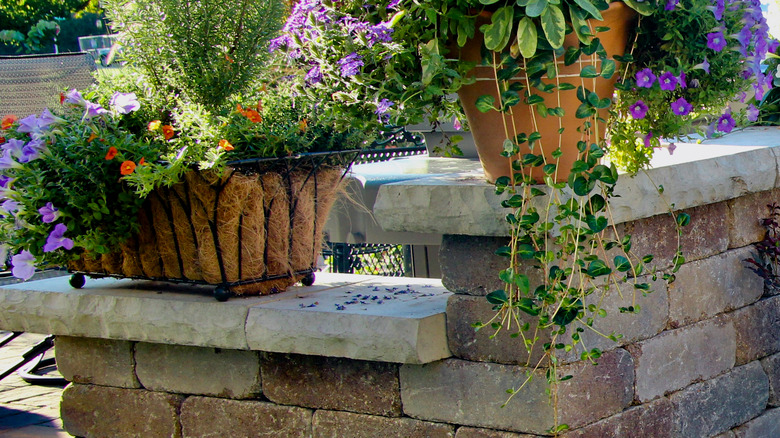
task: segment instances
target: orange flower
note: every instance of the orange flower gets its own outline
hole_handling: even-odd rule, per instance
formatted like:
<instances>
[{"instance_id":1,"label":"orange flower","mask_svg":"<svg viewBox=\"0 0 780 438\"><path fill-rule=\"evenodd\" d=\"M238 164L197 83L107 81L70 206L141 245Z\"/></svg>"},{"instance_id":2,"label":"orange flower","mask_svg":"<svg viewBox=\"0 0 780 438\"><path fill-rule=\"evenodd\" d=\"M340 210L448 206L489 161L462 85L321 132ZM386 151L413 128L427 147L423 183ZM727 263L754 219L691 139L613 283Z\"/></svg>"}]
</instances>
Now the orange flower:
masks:
<instances>
[{"instance_id":1,"label":"orange flower","mask_svg":"<svg viewBox=\"0 0 780 438\"><path fill-rule=\"evenodd\" d=\"M162 127L162 131L165 139L167 140L171 139L174 135L174 128L170 125L165 125L163 126Z\"/></svg>"},{"instance_id":2,"label":"orange flower","mask_svg":"<svg viewBox=\"0 0 780 438\"><path fill-rule=\"evenodd\" d=\"M244 114L249 120L255 123L259 123L262 121L262 117L257 111L253 110L247 110Z\"/></svg>"},{"instance_id":3,"label":"orange flower","mask_svg":"<svg viewBox=\"0 0 780 438\"><path fill-rule=\"evenodd\" d=\"M161 121L159 120L153 120L155 121L151 121L148 125L148 130L151 131L155 131L159 129L161 125Z\"/></svg>"},{"instance_id":4,"label":"orange flower","mask_svg":"<svg viewBox=\"0 0 780 438\"><path fill-rule=\"evenodd\" d=\"M60 103L61 105L63 104L66 97L64 93L62 92L61 91L59 95L60 99Z\"/></svg>"},{"instance_id":5,"label":"orange flower","mask_svg":"<svg viewBox=\"0 0 780 438\"><path fill-rule=\"evenodd\" d=\"M15 122L18 120L17 116L13 115L6 115L2 120L2 122L0 122L0 128L4 130L6 130L10 128L13 124Z\"/></svg>"},{"instance_id":6,"label":"orange flower","mask_svg":"<svg viewBox=\"0 0 780 438\"><path fill-rule=\"evenodd\" d=\"M6 142L6 138L1 136L0 137L0 144L2 144Z\"/></svg>"},{"instance_id":7,"label":"orange flower","mask_svg":"<svg viewBox=\"0 0 780 438\"><path fill-rule=\"evenodd\" d=\"M116 156L118 154L118 150L115 147L111 146L108 151L105 157L105 160L113 160Z\"/></svg>"},{"instance_id":8,"label":"orange flower","mask_svg":"<svg viewBox=\"0 0 780 438\"><path fill-rule=\"evenodd\" d=\"M303 132L305 132L306 131L308 127L308 123L307 119L304 119L299 122L299 130Z\"/></svg>"},{"instance_id":9,"label":"orange flower","mask_svg":"<svg viewBox=\"0 0 780 438\"><path fill-rule=\"evenodd\" d=\"M127 160L123 162L120 167L120 171L121 175L127 175L132 174L136 167L136 164L132 161Z\"/></svg>"},{"instance_id":10,"label":"orange flower","mask_svg":"<svg viewBox=\"0 0 780 438\"><path fill-rule=\"evenodd\" d=\"M224 56L227 62L228 61L230 63L234 63L234 60L226 53Z\"/></svg>"},{"instance_id":11,"label":"orange flower","mask_svg":"<svg viewBox=\"0 0 780 438\"><path fill-rule=\"evenodd\" d=\"M98 136L94 133L91 133L88 139L87 140L88 143L90 143Z\"/></svg>"},{"instance_id":12,"label":"orange flower","mask_svg":"<svg viewBox=\"0 0 780 438\"><path fill-rule=\"evenodd\" d=\"M225 139L221 139L218 144L218 146L226 151L230 151L234 149L233 145L227 140Z\"/></svg>"},{"instance_id":13,"label":"orange flower","mask_svg":"<svg viewBox=\"0 0 780 438\"><path fill-rule=\"evenodd\" d=\"M138 162L138 165L141 166L146 166L146 158L142 157L141 156L141 161Z\"/></svg>"}]
</instances>

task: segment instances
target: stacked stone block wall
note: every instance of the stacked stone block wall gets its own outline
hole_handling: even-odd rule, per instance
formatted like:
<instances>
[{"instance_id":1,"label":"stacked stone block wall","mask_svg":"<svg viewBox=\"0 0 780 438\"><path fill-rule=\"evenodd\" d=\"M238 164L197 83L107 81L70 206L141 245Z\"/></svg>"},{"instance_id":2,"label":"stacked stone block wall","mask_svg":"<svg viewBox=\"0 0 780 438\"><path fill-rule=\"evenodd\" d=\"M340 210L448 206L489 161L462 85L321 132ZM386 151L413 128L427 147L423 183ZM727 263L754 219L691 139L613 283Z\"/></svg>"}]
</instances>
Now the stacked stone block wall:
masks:
<instances>
[{"instance_id":1,"label":"stacked stone block wall","mask_svg":"<svg viewBox=\"0 0 780 438\"><path fill-rule=\"evenodd\" d=\"M405 437L524 438L542 436L558 422L572 427L563 436L581 438L626 437L680 438L699 437L780 437L780 296L765 291L761 279L744 267L743 261L764 234L757 220L767 214L765 205L780 194L773 191L691 209L692 222L682 241L687 260L678 273L676 283L653 282L654 292L639 298L642 311L637 315L619 315L615 297L607 310L615 319L598 320L597 329L624 333L619 344L593 336L585 342L604 351L597 367L565 355L558 372L574 377L558 385L557 403L550 403L543 371L526 368L527 355L518 340L504 335L489 339L487 330L475 332L471 324L491 314L484 295L500 287L496 275L504 261L493 254L507 239L493 237L445 236L441 251L444 284L453 292L446 311L451 358L423 365L359 361L350 359L81 338L58 337L56 347L59 370L73 383L63 392L62 413L64 428L74 435L88 437ZM677 246L671 217L658 216L619 226L634 237L634 250L670 261ZM530 373L534 377L508 402L507 389L519 387Z\"/></svg>"}]
</instances>

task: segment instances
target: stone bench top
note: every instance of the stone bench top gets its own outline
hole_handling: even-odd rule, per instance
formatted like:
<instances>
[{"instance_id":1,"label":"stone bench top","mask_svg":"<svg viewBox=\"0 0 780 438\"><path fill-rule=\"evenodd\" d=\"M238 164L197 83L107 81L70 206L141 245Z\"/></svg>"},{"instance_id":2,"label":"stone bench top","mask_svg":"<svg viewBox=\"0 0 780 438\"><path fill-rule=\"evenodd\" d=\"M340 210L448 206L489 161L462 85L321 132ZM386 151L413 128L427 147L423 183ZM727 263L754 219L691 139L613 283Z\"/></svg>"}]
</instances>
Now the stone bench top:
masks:
<instances>
[{"instance_id":1,"label":"stone bench top","mask_svg":"<svg viewBox=\"0 0 780 438\"><path fill-rule=\"evenodd\" d=\"M754 127L731 133L720 138L706 140L699 144L678 144L672 156L665 150L656 151L652 163L652 168L633 177L625 175L619 179L615 192L617 196L610 201L614 222L621 223L667 213L671 203L677 209L684 209L726 200L779 187L778 171L780 161L780 127ZM471 159L449 158L409 157L369 166L355 165L352 173L360 178L377 178L378 166L384 166L386 172L407 173L416 178L381 184L372 209L378 223L386 232L395 232L484 236L505 236L510 232L504 218L508 211L500 205L503 198L496 196L494 186L486 182L478 161ZM659 195L656 185L664 186L664 193Z\"/></svg>"},{"instance_id":2,"label":"stone bench top","mask_svg":"<svg viewBox=\"0 0 780 438\"><path fill-rule=\"evenodd\" d=\"M0 329L61 335L233 349L305 354L399 363L427 363L450 356L446 338L445 309L449 294L438 279L427 279L318 273L315 285L307 287L297 285L280 294L258 297L237 297L219 303L211 296L214 287L111 278L89 279L83 289L74 289L68 284L68 275L0 287Z\"/></svg>"}]
</instances>

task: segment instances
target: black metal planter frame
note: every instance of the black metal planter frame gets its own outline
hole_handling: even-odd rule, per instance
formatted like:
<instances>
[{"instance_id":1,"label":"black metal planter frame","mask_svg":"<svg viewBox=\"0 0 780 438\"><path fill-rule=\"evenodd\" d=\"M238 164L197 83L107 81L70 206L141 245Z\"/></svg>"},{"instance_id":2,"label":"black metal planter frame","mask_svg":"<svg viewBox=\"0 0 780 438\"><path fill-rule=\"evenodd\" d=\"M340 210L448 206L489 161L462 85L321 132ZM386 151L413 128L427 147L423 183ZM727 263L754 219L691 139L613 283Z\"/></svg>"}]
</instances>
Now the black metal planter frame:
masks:
<instances>
[{"instance_id":1,"label":"black metal planter frame","mask_svg":"<svg viewBox=\"0 0 780 438\"><path fill-rule=\"evenodd\" d=\"M305 168L308 172L303 184L307 184L313 179L315 210L317 201L317 170L325 165L343 168L341 179L345 176L351 166L365 151L361 150L347 150L326 152L306 153L280 158L265 158L240 160L227 163L233 170L223 182L212 186L216 191L214 207L218 205L221 191L235 173L250 174L260 174L271 171L281 174L285 180L290 202L289 211L291 222L294 218L297 204L292 192L291 174L296 170ZM218 236L216 220L208 217L208 222L214 243L222 281L216 285L213 294L218 301L225 301L235 294L230 290L233 287L279 279L302 277L301 283L307 286L314 284L316 266L294 272L277 275L269 275L237 281L228 281ZM87 276L91 278L124 278L140 280L148 280L190 284L215 285L206 281L177 278L142 276L129 276L118 274L89 272L80 270L71 270L70 286L77 288L85 286ZM174 246L178 260L180 272L184 272L181 250L174 231L172 234ZM189 201L181 199L177 199L189 214ZM169 208L165 211L173 228L173 216ZM240 250L239 252L239 279L240 275ZM240 248L241 238L240 232L238 238ZM292 231L289 236L292 243ZM268 219L266 215L266 226ZM317 228L315 223L315 234Z\"/></svg>"}]
</instances>

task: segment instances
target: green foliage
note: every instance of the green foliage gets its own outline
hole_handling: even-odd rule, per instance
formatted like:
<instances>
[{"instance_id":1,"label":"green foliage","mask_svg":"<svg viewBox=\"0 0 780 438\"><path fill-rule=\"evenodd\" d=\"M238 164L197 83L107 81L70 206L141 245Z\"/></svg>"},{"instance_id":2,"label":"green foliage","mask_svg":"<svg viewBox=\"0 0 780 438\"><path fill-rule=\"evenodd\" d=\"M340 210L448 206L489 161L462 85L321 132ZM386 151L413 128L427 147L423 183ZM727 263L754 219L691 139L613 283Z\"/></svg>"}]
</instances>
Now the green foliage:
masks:
<instances>
[{"instance_id":1,"label":"green foliage","mask_svg":"<svg viewBox=\"0 0 780 438\"><path fill-rule=\"evenodd\" d=\"M253 78L258 76L267 59L267 43L280 28L285 8L282 0L242 0L227 2L219 0L205 0L186 2L175 0L105 0L104 5L113 30L119 33L119 39L123 46L123 55L132 64L147 71L158 92L166 93L169 88L212 110L221 106L232 96L246 92Z\"/></svg>"}]
</instances>

